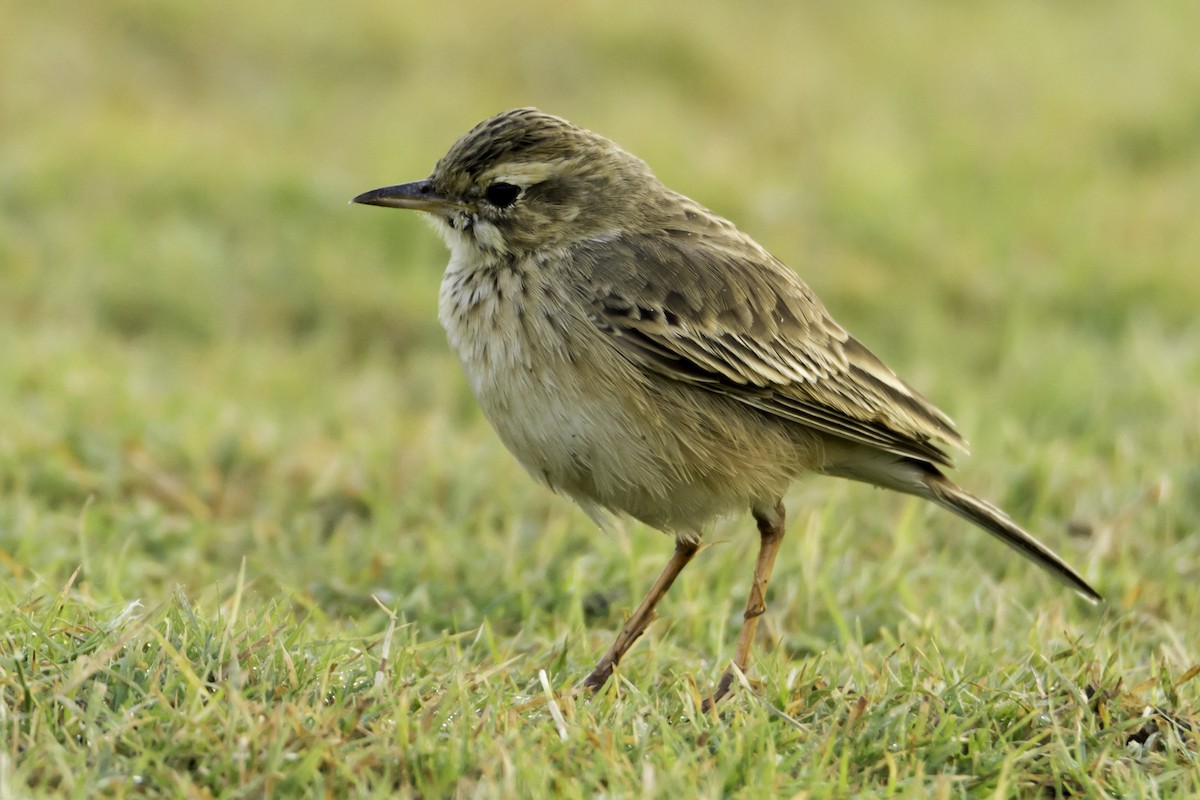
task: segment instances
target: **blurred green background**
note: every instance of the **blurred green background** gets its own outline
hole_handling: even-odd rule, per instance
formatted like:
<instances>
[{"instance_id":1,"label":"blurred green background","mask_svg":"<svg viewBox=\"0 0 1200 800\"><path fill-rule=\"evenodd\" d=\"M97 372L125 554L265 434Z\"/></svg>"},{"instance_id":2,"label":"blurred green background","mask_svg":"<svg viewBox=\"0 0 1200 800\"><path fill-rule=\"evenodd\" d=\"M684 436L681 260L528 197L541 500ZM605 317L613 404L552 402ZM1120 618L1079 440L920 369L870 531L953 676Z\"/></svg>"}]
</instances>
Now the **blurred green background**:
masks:
<instances>
[{"instance_id":1,"label":"blurred green background","mask_svg":"<svg viewBox=\"0 0 1200 800\"><path fill-rule=\"evenodd\" d=\"M955 418L975 453L962 464L963 482L1007 507L1083 570L1120 612L1151 621L1123 642L1131 670L1161 658L1180 671L1200 658L1188 626L1200 597L1200 223L1200 5L1193 3L497 3L72 2L0 3L0 572L8 601L55 594L79 566L73 597L97 607L168 598L176 584L203 603L227 596L245 559L252 604L288 599L322 635L381 623L372 591L428 636L490 622L506 635L552 641L563 625L613 627L666 557L670 545L654 533L601 537L582 514L522 476L477 411L436 322L436 291L446 256L436 236L412 216L347 205L359 191L423 177L459 134L497 110L531 104L604 134L645 159L665 182L731 219L806 278L838 320ZM922 615L955 606L968 633L1000 594L1026 606L1072 602L1022 562L956 521L866 489L813 479L788 498L801 536L776 573L775 632L797 658L895 623L899 603ZM701 563L669 613L692 620L675 645L691 655L729 644L730 628L705 629L706 614L737 615L754 542L742 519L719 532L733 544ZM989 621L988 647L1021 638L1021 621ZM603 629L571 655L576 672L605 646ZM935 536L897 536L916 514ZM617 601L597 612L591 592Z\"/></svg>"}]
</instances>

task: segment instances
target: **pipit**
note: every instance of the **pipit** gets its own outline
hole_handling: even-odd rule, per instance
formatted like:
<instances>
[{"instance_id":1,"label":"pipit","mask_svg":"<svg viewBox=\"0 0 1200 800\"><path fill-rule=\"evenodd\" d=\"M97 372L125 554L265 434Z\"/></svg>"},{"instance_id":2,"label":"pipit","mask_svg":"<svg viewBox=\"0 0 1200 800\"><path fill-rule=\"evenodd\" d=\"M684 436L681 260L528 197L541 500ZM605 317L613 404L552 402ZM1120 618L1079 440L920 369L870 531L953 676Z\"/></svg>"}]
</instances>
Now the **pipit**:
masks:
<instances>
[{"instance_id":1,"label":"pipit","mask_svg":"<svg viewBox=\"0 0 1200 800\"><path fill-rule=\"evenodd\" d=\"M709 705L727 695L738 670L745 673L772 571L785 531L783 495L795 477L812 472L848 478L925 498L974 523L1042 566L1094 603L1101 597L1076 571L997 508L956 485L942 470L952 465L945 447L967 449L949 418L909 386L832 319L815 294L796 274L728 221L662 184L643 161L601 136L529 107L488 118L461 137L437 163L429 179L364 192L352 202L424 211L452 253L440 289L439 316L479 403L504 443L532 476L571 498L601 524L612 514L629 516L675 536L675 554L582 686L597 691L654 617L654 607L699 549L705 525L722 514L749 508L762 538L732 666L722 676Z\"/></svg>"}]
</instances>

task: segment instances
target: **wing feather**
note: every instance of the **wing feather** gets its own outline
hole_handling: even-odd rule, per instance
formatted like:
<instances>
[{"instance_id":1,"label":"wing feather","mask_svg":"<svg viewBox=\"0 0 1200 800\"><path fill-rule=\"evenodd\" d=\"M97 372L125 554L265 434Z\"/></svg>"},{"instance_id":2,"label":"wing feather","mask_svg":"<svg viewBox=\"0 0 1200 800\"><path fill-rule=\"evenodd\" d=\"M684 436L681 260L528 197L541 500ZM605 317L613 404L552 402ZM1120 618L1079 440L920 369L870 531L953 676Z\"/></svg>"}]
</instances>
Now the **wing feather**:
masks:
<instances>
[{"instance_id":1,"label":"wing feather","mask_svg":"<svg viewBox=\"0 0 1200 800\"><path fill-rule=\"evenodd\" d=\"M949 418L905 383L832 319L810 289L789 269L733 228L720 228L720 236L705 236L702 231L622 234L580 249L583 276L578 289L590 319L631 362L649 372L734 398L765 413L803 424L833 435L936 464L951 464L941 445L966 448Z\"/></svg>"}]
</instances>

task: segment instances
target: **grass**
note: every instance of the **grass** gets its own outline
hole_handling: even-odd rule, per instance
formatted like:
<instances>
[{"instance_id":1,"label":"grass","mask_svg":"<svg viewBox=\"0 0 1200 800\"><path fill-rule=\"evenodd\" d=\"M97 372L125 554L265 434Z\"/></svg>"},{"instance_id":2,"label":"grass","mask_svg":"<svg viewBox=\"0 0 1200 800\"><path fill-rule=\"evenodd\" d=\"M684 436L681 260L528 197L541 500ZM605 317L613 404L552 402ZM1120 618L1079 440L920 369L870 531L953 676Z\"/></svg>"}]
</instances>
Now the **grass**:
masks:
<instances>
[{"instance_id":1,"label":"grass","mask_svg":"<svg viewBox=\"0 0 1200 800\"><path fill-rule=\"evenodd\" d=\"M1090 6L1025 2L888 6L697 4L687 16L660 4L467 4L460 9L369 0L341 10L284 4L52 3L9 7L0 97L0 513L0 796L801 797L1182 797L1198 795L1200 544L1200 323L1200 62L1193 57L1197 10L1188 3ZM792 521L749 680L715 716L698 710L731 653L756 545L747 518L721 523L620 670L614 690L589 703L570 695L669 555L669 540L636 524L603 536L580 511L523 476L480 416L435 323L442 246L413 218L344 205L358 191L423 176L456 135L497 109L532 103L608 134L648 160L668 183L729 216L804 275L841 321L952 415L974 446L958 477L1009 509L1082 570L1110 600L1093 610L977 531L914 501L830 480L802 481L787 499Z\"/></svg>"}]
</instances>

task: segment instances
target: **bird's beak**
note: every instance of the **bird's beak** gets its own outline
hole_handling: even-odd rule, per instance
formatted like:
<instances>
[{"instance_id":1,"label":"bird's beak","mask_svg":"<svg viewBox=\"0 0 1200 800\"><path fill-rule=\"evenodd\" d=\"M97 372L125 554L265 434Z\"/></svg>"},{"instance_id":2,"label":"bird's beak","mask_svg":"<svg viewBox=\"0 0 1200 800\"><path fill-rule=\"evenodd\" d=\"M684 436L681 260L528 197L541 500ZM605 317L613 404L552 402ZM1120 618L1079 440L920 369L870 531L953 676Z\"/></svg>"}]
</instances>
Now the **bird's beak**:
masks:
<instances>
[{"instance_id":1,"label":"bird's beak","mask_svg":"<svg viewBox=\"0 0 1200 800\"><path fill-rule=\"evenodd\" d=\"M376 189L356 196L351 202L392 208L411 209L435 213L444 213L462 208L462 205L441 196L436 192L431 181L427 179L420 181Z\"/></svg>"}]
</instances>

